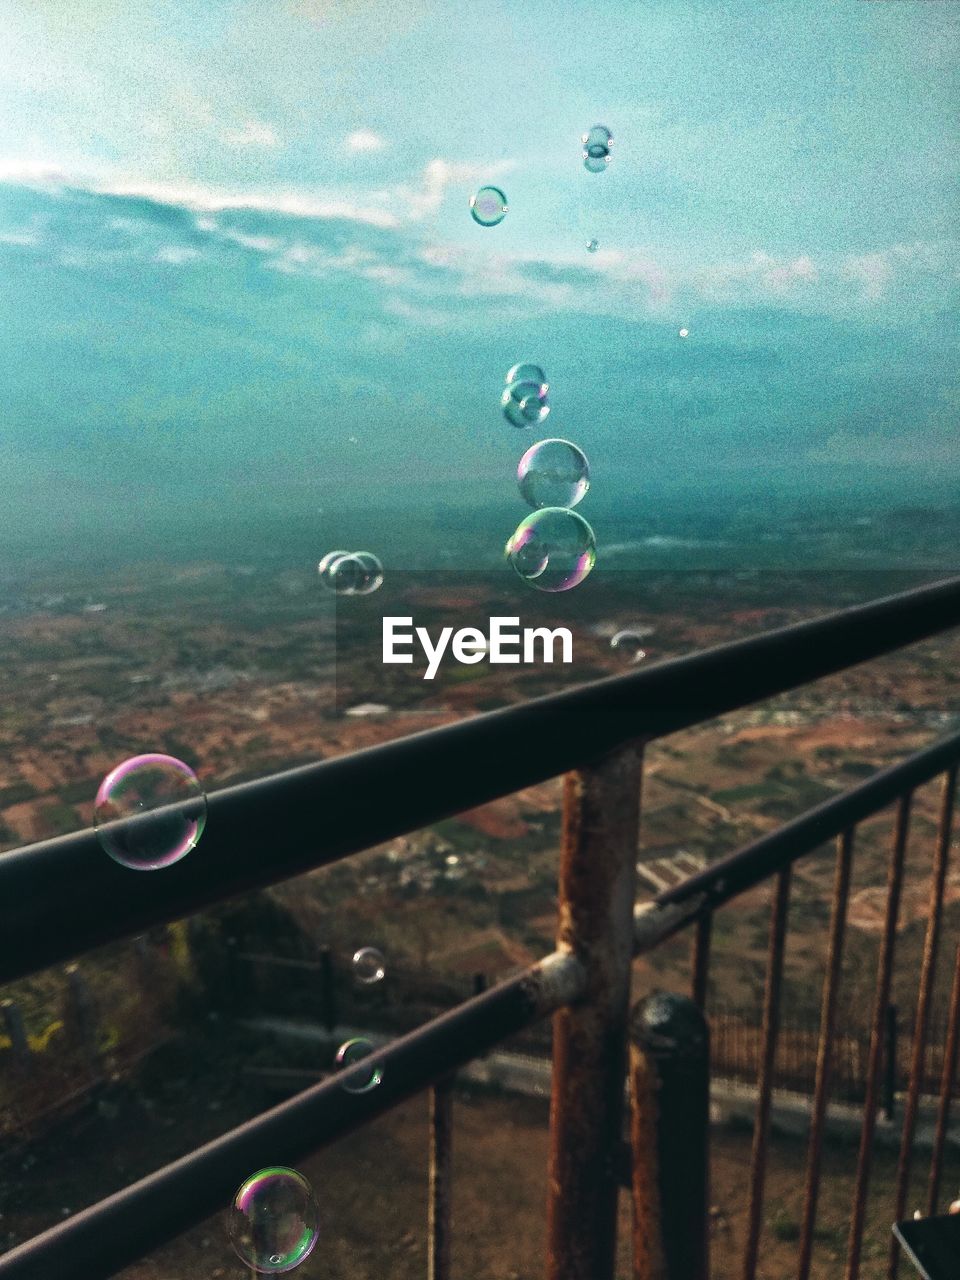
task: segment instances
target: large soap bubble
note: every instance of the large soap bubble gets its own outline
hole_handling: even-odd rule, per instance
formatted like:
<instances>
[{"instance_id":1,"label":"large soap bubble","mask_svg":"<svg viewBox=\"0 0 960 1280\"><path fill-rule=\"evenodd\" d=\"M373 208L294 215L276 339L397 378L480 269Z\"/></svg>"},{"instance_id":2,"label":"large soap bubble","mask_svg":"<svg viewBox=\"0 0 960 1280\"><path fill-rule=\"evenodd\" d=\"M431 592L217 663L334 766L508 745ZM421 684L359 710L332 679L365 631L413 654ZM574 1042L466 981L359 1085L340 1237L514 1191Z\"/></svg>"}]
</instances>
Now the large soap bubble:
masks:
<instances>
[{"instance_id":1,"label":"large soap bubble","mask_svg":"<svg viewBox=\"0 0 960 1280\"><path fill-rule=\"evenodd\" d=\"M579 503L589 488L589 465L585 454L574 444L566 440L554 438L540 441L532 446L525 452L518 465L518 482L522 496L533 508L558 507L572 508Z\"/></svg>"},{"instance_id":2,"label":"large soap bubble","mask_svg":"<svg viewBox=\"0 0 960 1280\"><path fill-rule=\"evenodd\" d=\"M102 781L94 801L94 823L102 848L119 864L135 870L151 870L169 866L183 858L199 841L206 821L207 800L196 774L182 761L168 755L153 753L130 758L113 769Z\"/></svg>"},{"instance_id":3,"label":"large soap bubble","mask_svg":"<svg viewBox=\"0 0 960 1280\"><path fill-rule=\"evenodd\" d=\"M291 1271L307 1258L315 1246L319 1233L319 1213L315 1197L308 1181L295 1170L280 1166L261 1169L245 1181L235 1195L228 1218L228 1235L235 1252L244 1264L260 1274L278 1274Z\"/></svg>"},{"instance_id":4,"label":"large soap bubble","mask_svg":"<svg viewBox=\"0 0 960 1280\"><path fill-rule=\"evenodd\" d=\"M593 568L596 558L596 540L591 526L578 514L564 507L547 507L532 514L522 521L506 544L506 555L520 577L531 586L547 592L558 592L571 589L583 581Z\"/></svg>"}]
</instances>

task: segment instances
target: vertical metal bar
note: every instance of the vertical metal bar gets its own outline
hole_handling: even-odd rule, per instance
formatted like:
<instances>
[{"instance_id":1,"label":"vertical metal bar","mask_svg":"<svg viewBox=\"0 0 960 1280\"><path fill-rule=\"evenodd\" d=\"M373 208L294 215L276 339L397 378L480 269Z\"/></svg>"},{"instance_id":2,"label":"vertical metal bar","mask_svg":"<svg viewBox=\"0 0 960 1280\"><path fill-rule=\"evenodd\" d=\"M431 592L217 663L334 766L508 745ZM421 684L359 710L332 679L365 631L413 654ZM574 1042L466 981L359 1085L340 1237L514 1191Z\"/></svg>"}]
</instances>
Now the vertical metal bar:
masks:
<instances>
[{"instance_id":1,"label":"vertical metal bar","mask_svg":"<svg viewBox=\"0 0 960 1280\"><path fill-rule=\"evenodd\" d=\"M897 1005L891 1003L886 1006L884 1022L883 1081L881 1105L885 1120L892 1121L894 1117L898 1070L899 1011Z\"/></svg>"},{"instance_id":2,"label":"vertical metal bar","mask_svg":"<svg viewBox=\"0 0 960 1280\"><path fill-rule=\"evenodd\" d=\"M452 1077L434 1084L430 1092L430 1150L428 1222L429 1232L428 1255L428 1280L451 1280L451 1224L452 1168Z\"/></svg>"},{"instance_id":3,"label":"vertical metal bar","mask_svg":"<svg viewBox=\"0 0 960 1280\"><path fill-rule=\"evenodd\" d=\"M944 1053L937 1118L928 1187L927 1214L932 1215L936 1213L939 1196L943 1157L956 1071L958 1048L960 1044L960 944L958 944L955 957L949 1017Z\"/></svg>"},{"instance_id":4,"label":"vertical metal bar","mask_svg":"<svg viewBox=\"0 0 960 1280\"><path fill-rule=\"evenodd\" d=\"M758 1102L754 1128L751 1158L747 1232L742 1273L744 1280L754 1280L756 1269L762 1218L770 1107L779 1021L783 962L792 868L789 864L778 873L776 891L772 910L763 1018L763 1050L758 1083Z\"/></svg>"},{"instance_id":5,"label":"vertical metal bar","mask_svg":"<svg viewBox=\"0 0 960 1280\"><path fill-rule=\"evenodd\" d=\"M944 775L932 872L926 931L914 1027L909 1084L905 1104L903 1131L898 1162L895 1209L895 1221L901 1221L905 1213L920 1093L924 1067L930 1011L934 984L941 926L944 894L949 861L952 811L957 779L956 764ZM888 1280L896 1280L900 1253L899 1243L891 1232L888 1271Z\"/></svg>"},{"instance_id":6,"label":"vertical metal bar","mask_svg":"<svg viewBox=\"0 0 960 1280\"><path fill-rule=\"evenodd\" d=\"M635 1007L630 1023L631 1179L633 1202L633 1276L637 1280L708 1280L708 1239L709 1034L701 1007L686 997L657 992Z\"/></svg>"},{"instance_id":7,"label":"vertical metal bar","mask_svg":"<svg viewBox=\"0 0 960 1280\"><path fill-rule=\"evenodd\" d=\"M615 1266L617 1203L615 1156L621 1140L630 974L632 957L642 753L639 747L628 747L587 768L564 776L563 840L560 869L558 949L574 953L587 971L585 998L555 1014L549 1172L547 1280L612 1280Z\"/></svg>"},{"instance_id":8,"label":"vertical metal bar","mask_svg":"<svg viewBox=\"0 0 960 1280\"><path fill-rule=\"evenodd\" d=\"M713 912L708 912L697 918L693 943L691 995L693 1000L701 1009L705 1009L708 985Z\"/></svg>"},{"instance_id":9,"label":"vertical metal bar","mask_svg":"<svg viewBox=\"0 0 960 1280\"><path fill-rule=\"evenodd\" d=\"M822 1001L813 1104L807 1161L803 1217L799 1246L800 1252L798 1280L809 1280L820 1178L822 1146L832 1067L832 1051L845 931L855 831L851 827L838 838L832 910Z\"/></svg>"},{"instance_id":10,"label":"vertical metal bar","mask_svg":"<svg viewBox=\"0 0 960 1280\"><path fill-rule=\"evenodd\" d=\"M878 970L868 1062L864 1115L847 1251L847 1263L843 1280L858 1280L859 1276L866 1203L874 1139L883 1038L883 1021L889 1000L896 934L902 888L904 859L908 834L912 792L900 798L897 806L887 889L887 905L878 963Z\"/></svg>"}]
</instances>

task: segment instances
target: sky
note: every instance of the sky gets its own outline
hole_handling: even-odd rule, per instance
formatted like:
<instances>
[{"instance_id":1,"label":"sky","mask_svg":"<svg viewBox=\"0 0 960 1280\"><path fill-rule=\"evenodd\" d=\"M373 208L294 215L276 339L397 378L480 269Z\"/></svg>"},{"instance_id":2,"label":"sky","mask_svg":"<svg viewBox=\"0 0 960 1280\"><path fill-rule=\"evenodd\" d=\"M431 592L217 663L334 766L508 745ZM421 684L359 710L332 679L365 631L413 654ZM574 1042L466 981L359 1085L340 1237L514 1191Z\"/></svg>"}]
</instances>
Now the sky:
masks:
<instances>
[{"instance_id":1,"label":"sky","mask_svg":"<svg viewBox=\"0 0 960 1280\"><path fill-rule=\"evenodd\" d=\"M0 471L6 531L96 525L109 538L149 517L182 523L198 512L256 507L307 511L392 503L416 508L428 491L466 504L511 484L517 457L534 440L513 430L498 413L505 369L531 358L547 369L552 413L543 430L580 443L609 496L684 484L708 495L739 476L772 476L801 492L827 485L856 493L870 474L942 482L958 468L960 289L960 6L938 0L673 0L591 4L353 0L34 0L0 0ZM580 134L600 121L615 135L610 167L594 176L581 167ZM468 198L485 181L506 191L510 212L497 228L472 223Z\"/></svg>"}]
</instances>

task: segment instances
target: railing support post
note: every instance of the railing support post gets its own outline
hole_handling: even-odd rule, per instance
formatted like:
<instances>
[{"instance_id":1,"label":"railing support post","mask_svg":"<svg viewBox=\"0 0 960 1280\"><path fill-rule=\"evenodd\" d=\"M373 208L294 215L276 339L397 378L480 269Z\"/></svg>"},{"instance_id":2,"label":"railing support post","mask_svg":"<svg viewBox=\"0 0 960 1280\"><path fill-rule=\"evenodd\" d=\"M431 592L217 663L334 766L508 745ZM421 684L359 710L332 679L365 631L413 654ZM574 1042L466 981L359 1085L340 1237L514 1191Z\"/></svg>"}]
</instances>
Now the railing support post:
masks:
<instances>
[{"instance_id":1,"label":"railing support post","mask_svg":"<svg viewBox=\"0 0 960 1280\"><path fill-rule=\"evenodd\" d=\"M685 996L656 992L635 1005L630 1024L630 1084L633 1212L633 1280L707 1280L709 1272L708 1250L709 1032L703 1013L697 1003Z\"/></svg>"},{"instance_id":2,"label":"railing support post","mask_svg":"<svg viewBox=\"0 0 960 1280\"><path fill-rule=\"evenodd\" d=\"M616 1157L622 1138L626 1035L632 950L642 751L634 745L565 777L563 842L560 867L558 950L575 953L587 973L587 989L583 999L555 1014L551 1110L551 1142L548 1184L548 1280L613 1280L616 1250L617 1186Z\"/></svg>"},{"instance_id":3,"label":"railing support post","mask_svg":"<svg viewBox=\"0 0 960 1280\"><path fill-rule=\"evenodd\" d=\"M428 1280L451 1280L451 1209L452 1175L453 1079L448 1077L433 1086L430 1096L430 1119L431 1141L429 1176L429 1205Z\"/></svg>"}]
</instances>

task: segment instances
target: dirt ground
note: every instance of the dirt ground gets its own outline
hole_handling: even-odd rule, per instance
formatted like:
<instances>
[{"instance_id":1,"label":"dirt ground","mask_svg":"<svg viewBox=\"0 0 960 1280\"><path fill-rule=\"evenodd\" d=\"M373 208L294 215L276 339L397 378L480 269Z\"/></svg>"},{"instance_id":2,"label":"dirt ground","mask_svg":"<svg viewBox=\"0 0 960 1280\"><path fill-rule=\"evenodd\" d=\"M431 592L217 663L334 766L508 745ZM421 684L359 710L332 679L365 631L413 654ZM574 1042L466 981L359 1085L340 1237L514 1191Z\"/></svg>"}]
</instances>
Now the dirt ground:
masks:
<instances>
[{"instance_id":1,"label":"dirt ground","mask_svg":"<svg viewBox=\"0 0 960 1280\"><path fill-rule=\"evenodd\" d=\"M321 1211L321 1236L313 1255L295 1272L299 1280L421 1280L426 1273L426 1160L428 1153L426 1098L420 1097L300 1166L314 1188ZM544 1274L545 1202L547 1195L548 1104L541 1100L458 1091L454 1110L453 1276L460 1280L534 1280ZM714 1280L739 1280L751 1134L714 1128L712 1195L714 1222L712 1249ZM774 1137L769 1157L765 1225L757 1280L786 1280L796 1273L796 1238L805 1155L804 1143ZM222 1217L210 1221L124 1272L122 1280L250 1280L250 1274L232 1257ZM825 1280L841 1275L856 1149L832 1146L826 1152L813 1276ZM873 1280L885 1275L891 1216L893 1157L879 1152L874 1170L861 1278ZM24 1234L49 1224L50 1208L68 1193L77 1194L81 1169L49 1159L36 1192L45 1200L40 1212L16 1215ZM87 1156L109 1156L112 1167L141 1136L124 1125L122 1135L101 1115L87 1134ZM617 1280L630 1280L630 1201L622 1192ZM960 1177L960 1160L954 1154L945 1172L944 1193L953 1194ZM910 1206L921 1201L927 1166L919 1155ZM25 1177L32 1181L42 1170L31 1166ZM131 1175L135 1170L121 1164L115 1171Z\"/></svg>"}]
</instances>

